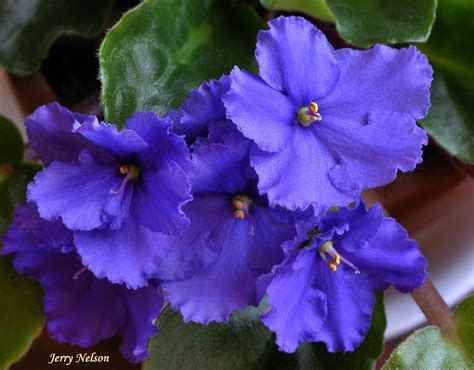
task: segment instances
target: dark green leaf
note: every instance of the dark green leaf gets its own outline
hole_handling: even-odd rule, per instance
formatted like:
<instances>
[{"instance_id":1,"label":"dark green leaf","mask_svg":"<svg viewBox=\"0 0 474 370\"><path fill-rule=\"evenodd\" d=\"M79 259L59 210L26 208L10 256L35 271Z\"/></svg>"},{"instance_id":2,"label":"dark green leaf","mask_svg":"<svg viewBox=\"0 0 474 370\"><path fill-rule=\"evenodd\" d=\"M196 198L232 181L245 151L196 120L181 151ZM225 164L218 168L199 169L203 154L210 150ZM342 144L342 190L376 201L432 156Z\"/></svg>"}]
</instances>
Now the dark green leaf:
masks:
<instances>
[{"instance_id":1,"label":"dark green leaf","mask_svg":"<svg viewBox=\"0 0 474 370\"><path fill-rule=\"evenodd\" d=\"M431 63L444 70L474 76L474 49L467 46L472 45L472 35L474 35L474 2L471 0L440 0L438 6L436 20L430 38L426 44L419 45L419 47L429 58Z\"/></svg>"},{"instance_id":2,"label":"dark green leaf","mask_svg":"<svg viewBox=\"0 0 474 370\"><path fill-rule=\"evenodd\" d=\"M468 370L472 368L462 351L458 346L442 335L440 329L434 326L429 326L417 331L401 344L392 354L390 358L384 366L383 370L390 370L435 369L443 370L445 369Z\"/></svg>"},{"instance_id":3,"label":"dark green leaf","mask_svg":"<svg viewBox=\"0 0 474 370\"><path fill-rule=\"evenodd\" d=\"M457 323L457 328L458 334L463 345L470 359L474 362L474 295L471 295L458 305L454 313Z\"/></svg>"},{"instance_id":4,"label":"dark green leaf","mask_svg":"<svg viewBox=\"0 0 474 370\"><path fill-rule=\"evenodd\" d=\"M355 46L368 47L376 43L393 44L408 42L423 42L428 39L435 18L436 0L398 0L394 1L378 0L326 0L328 6L335 18L338 31L343 38Z\"/></svg>"},{"instance_id":5,"label":"dark green leaf","mask_svg":"<svg viewBox=\"0 0 474 370\"><path fill-rule=\"evenodd\" d=\"M107 18L112 5L112 0L1 0L0 5L0 65L13 73L22 75L30 73L39 67L53 41L62 34L75 34L86 37L91 37L98 33Z\"/></svg>"},{"instance_id":6,"label":"dark green leaf","mask_svg":"<svg viewBox=\"0 0 474 370\"><path fill-rule=\"evenodd\" d=\"M12 165L16 165L22 162L23 156L23 141L20 133L14 123L4 116L0 115L0 166L7 164ZM2 176L0 172L0 177Z\"/></svg>"},{"instance_id":7,"label":"dark green leaf","mask_svg":"<svg viewBox=\"0 0 474 370\"><path fill-rule=\"evenodd\" d=\"M20 276L13 268L8 258L4 257L0 257L0 298L0 345L0 369L6 369L26 352L34 339L38 336L42 329L44 322L44 317L42 311L42 291L39 285L23 276Z\"/></svg>"},{"instance_id":8,"label":"dark green leaf","mask_svg":"<svg viewBox=\"0 0 474 370\"><path fill-rule=\"evenodd\" d=\"M168 309L159 319L157 324L160 328L160 333L149 342L149 358L144 364L144 370L182 369L205 370L203 369L236 370L268 369L277 370L302 369L331 369L345 370L372 369L376 358L381 354L383 346L383 335L385 328L385 318L382 295L379 295L373 317L372 326L363 344L354 353L338 354L328 354L323 344L302 344L296 353L291 355L278 351L274 342L276 337L257 319L265 310L264 305L258 308L250 307L239 313L232 315L229 324L222 324L212 323L207 326L203 326L192 323L184 324L179 314L175 313Z\"/></svg>"},{"instance_id":9,"label":"dark green leaf","mask_svg":"<svg viewBox=\"0 0 474 370\"><path fill-rule=\"evenodd\" d=\"M108 33L100 49L100 76L102 84L102 100L107 121L121 125L132 114L138 111L154 111L162 115L173 108L177 108L185 95L205 80L218 77L230 71L235 64L247 69L254 63L253 56L257 32L263 25L254 11L244 6L234 7L226 0L147 0L124 16Z\"/></svg>"},{"instance_id":10,"label":"dark green leaf","mask_svg":"<svg viewBox=\"0 0 474 370\"><path fill-rule=\"evenodd\" d=\"M450 153L465 161L474 163L474 107L472 103L474 99L474 48L467 46L472 43L472 36L474 32L474 2L470 0L442 0L438 5L437 18L432 34L427 44L422 44L418 47L428 56L435 70L434 80L431 92L432 96L432 106L427 118L421 122L432 137Z\"/></svg>"},{"instance_id":11,"label":"dark green leaf","mask_svg":"<svg viewBox=\"0 0 474 370\"><path fill-rule=\"evenodd\" d=\"M261 0L261 4L265 7L269 9L281 10L294 11L298 11L303 12L311 16L330 21L334 22L335 18L328 7L325 0Z\"/></svg>"}]
</instances>

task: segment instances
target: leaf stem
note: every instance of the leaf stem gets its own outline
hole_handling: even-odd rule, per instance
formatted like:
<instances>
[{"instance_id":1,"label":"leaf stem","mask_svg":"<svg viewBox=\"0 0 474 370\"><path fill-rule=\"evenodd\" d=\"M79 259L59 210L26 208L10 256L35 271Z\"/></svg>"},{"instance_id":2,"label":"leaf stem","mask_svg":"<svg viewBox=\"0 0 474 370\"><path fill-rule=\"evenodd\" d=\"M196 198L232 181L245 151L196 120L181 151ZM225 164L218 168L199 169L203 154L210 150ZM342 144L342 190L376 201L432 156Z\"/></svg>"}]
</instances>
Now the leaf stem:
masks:
<instances>
[{"instance_id":1,"label":"leaf stem","mask_svg":"<svg viewBox=\"0 0 474 370\"><path fill-rule=\"evenodd\" d=\"M456 342L459 342L454 315L429 278L427 278L425 284L421 287L413 291L411 294L417 304L427 319L429 323L440 327L444 335Z\"/></svg>"}]
</instances>

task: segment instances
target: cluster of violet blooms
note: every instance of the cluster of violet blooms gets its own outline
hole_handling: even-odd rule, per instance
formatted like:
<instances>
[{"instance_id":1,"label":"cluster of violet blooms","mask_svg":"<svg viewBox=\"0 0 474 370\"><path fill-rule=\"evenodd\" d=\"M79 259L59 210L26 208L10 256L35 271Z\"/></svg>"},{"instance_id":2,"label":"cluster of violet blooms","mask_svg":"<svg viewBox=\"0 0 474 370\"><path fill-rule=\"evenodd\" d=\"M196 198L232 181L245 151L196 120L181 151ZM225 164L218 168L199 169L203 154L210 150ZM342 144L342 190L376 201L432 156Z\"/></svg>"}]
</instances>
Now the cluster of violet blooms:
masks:
<instances>
[{"instance_id":1,"label":"cluster of violet blooms","mask_svg":"<svg viewBox=\"0 0 474 370\"><path fill-rule=\"evenodd\" d=\"M58 341L87 347L116 334L124 336L120 351L130 360L137 363L147 358L146 340L158 331L154 323L167 301L188 323L227 322L230 313L259 303L265 295L270 309L260 319L275 335L280 350L293 353L301 342L324 342L329 352L352 351L361 343L369 327L374 304L374 293L391 285L406 293L424 284L426 262L417 245L394 219L385 217L379 204L368 210L359 198L362 190L392 182L398 170L411 171L421 161L422 147L427 141L426 133L415 122L427 114L432 70L426 58L413 47L401 49L377 46L369 50L333 49L323 34L303 17L281 17L269 22L270 29L259 32L256 53L260 77L236 68L219 80L205 83L186 98L181 108L162 118L151 112L135 113L121 130L92 116L73 113L55 103L40 107L27 119L26 126L31 144L46 166L28 186L27 204L17 206L13 223L5 237L3 254L13 254L15 269L39 281L45 289L44 306L49 334Z\"/></svg>"}]
</instances>

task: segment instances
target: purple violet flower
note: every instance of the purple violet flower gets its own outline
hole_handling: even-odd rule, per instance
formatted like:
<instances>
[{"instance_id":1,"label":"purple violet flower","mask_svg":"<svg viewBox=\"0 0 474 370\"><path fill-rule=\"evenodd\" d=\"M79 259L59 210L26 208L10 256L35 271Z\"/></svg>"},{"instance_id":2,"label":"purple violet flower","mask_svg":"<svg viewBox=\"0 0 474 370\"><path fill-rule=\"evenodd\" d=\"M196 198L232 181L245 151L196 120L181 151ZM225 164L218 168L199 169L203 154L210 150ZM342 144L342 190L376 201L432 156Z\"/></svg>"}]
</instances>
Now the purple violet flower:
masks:
<instances>
[{"instance_id":1,"label":"purple violet flower","mask_svg":"<svg viewBox=\"0 0 474 370\"><path fill-rule=\"evenodd\" d=\"M270 209L266 197L258 195L255 172L250 168L248 159L251 142L241 135L231 123L224 121L209 123L209 135L207 139L198 139L192 148L192 166L189 176L192 187L193 200L183 208L191 221L191 226L178 239L164 263L164 269L168 275L157 273L156 277L163 280L170 279L178 281L163 282L163 291L166 300L170 302L173 309L180 310L186 322L191 320L206 325L209 321L226 322L231 312L256 303L256 280L258 276L269 272L274 265L282 261L283 253L280 246L283 241L293 238L296 233L294 220L301 212L290 212L279 207ZM176 261L187 262L189 268L182 268L170 276L170 266L176 265Z\"/></svg>"},{"instance_id":2,"label":"purple violet flower","mask_svg":"<svg viewBox=\"0 0 474 370\"><path fill-rule=\"evenodd\" d=\"M425 56L412 47L397 50L389 47L378 45L369 50L333 49L322 33L302 17L279 17L269 23L270 30L259 32L256 53L260 74L260 78L237 68L232 71L230 91L222 97L229 117L243 134L254 142L249 160L259 176L259 192L267 195L271 205L279 205L292 210L299 208L304 210L311 205L319 216L333 205L345 206L358 197L361 190L386 184L395 178L397 170L410 171L421 161L421 148L427 141L426 132L416 125L416 120L425 117L429 108L429 89L432 78L432 69Z\"/></svg>"},{"instance_id":3,"label":"purple violet flower","mask_svg":"<svg viewBox=\"0 0 474 370\"><path fill-rule=\"evenodd\" d=\"M163 234L179 234L189 226L189 221L180 208L191 199L189 182L186 173L189 168L189 156L184 139L170 132L171 119L161 119L152 113L137 113L127 120L125 130L117 131L116 126L97 121L95 117L72 113L58 104L53 103L39 108L27 120L26 125L32 145L47 167L37 175L28 188L28 200L37 204L41 218L53 222L58 219L69 229L74 231L74 245L84 264L99 278L104 277L115 283L125 282L131 289L145 286L149 277L156 270L168 251L166 244L171 237Z\"/></svg>"},{"instance_id":4,"label":"purple violet flower","mask_svg":"<svg viewBox=\"0 0 474 370\"><path fill-rule=\"evenodd\" d=\"M352 351L362 342L370 326L372 313L375 301L374 290L382 291L391 284L401 292L408 292L424 284L426 261L418 248L417 243L409 238L405 229L393 219L384 217L381 207L377 205L368 210L360 200L353 208L343 208L337 211L327 213L318 224L317 219L301 221L297 224L298 236L293 240L282 244L287 256L284 262L274 268L271 273L259 278L258 287L260 298L266 293L271 310L262 316L262 320L266 326L276 333L279 349L286 352L295 352L300 342L324 342L329 352Z\"/></svg>"},{"instance_id":5,"label":"purple violet flower","mask_svg":"<svg viewBox=\"0 0 474 370\"><path fill-rule=\"evenodd\" d=\"M44 289L44 311L47 317L47 326L50 336L58 341L85 347L91 346L104 339L121 334L124 338L120 348L123 355L129 360L138 363L147 358L147 339L159 332L154 323L163 306L163 299L160 293L158 283L153 281L146 287L135 290L128 289L123 285L112 284L106 280L97 278L81 264L79 256L73 250L73 232L67 229L60 221L50 222L39 217L36 206L31 203L24 206L17 206L14 221L4 239L2 254L14 254L12 261L18 271L40 282ZM67 249L72 252L64 253Z\"/></svg>"}]
</instances>

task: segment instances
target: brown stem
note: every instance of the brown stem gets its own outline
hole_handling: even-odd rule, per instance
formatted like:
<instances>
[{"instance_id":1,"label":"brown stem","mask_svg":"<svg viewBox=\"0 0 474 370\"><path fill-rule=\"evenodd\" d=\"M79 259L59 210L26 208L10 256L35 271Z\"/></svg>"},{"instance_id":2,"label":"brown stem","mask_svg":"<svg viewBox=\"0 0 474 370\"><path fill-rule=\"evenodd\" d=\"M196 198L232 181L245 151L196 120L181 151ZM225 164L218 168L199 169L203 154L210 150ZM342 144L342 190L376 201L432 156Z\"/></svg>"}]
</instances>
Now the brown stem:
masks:
<instances>
[{"instance_id":1,"label":"brown stem","mask_svg":"<svg viewBox=\"0 0 474 370\"><path fill-rule=\"evenodd\" d=\"M426 317L429 323L437 326L441 328L443 334L454 341L458 342L459 340L456 328L456 322L453 314L451 310L447 305L429 278L427 278L425 284L411 293L417 304Z\"/></svg>"}]
</instances>

